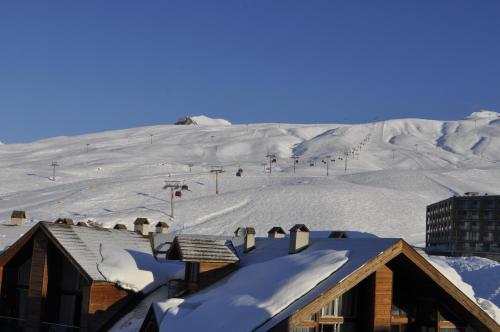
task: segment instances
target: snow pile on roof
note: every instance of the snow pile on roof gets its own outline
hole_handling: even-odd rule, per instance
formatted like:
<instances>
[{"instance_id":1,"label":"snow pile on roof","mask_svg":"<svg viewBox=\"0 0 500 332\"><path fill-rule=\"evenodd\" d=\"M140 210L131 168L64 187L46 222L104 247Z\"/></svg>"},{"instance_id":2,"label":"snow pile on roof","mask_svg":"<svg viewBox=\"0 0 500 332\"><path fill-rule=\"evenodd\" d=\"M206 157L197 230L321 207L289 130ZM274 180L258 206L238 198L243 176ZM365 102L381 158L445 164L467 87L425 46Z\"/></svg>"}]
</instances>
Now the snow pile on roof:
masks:
<instances>
[{"instance_id":1,"label":"snow pile on roof","mask_svg":"<svg viewBox=\"0 0 500 332\"><path fill-rule=\"evenodd\" d=\"M221 284L184 300L180 299L172 299L157 305L162 307L161 311L167 310L159 330L165 331L219 331L223 330L238 331L249 331L271 318L333 273L348 261L348 251L319 250L280 257L241 268ZM224 316L223 320L213 318Z\"/></svg>"},{"instance_id":2,"label":"snow pile on roof","mask_svg":"<svg viewBox=\"0 0 500 332\"><path fill-rule=\"evenodd\" d=\"M101 244L100 251L102 259L97 265L98 269L107 280L116 283L123 288L139 292L147 293L163 284L166 284L169 280L183 277L184 271L184 263L174 261L160 262L155 259L152 254L134 250L125 249L122 247L116 246L110 243Z\"/></svg>"},{"instance_id":3,"label":"snow pile on roof","mask_svg":"<svg viewBox=\"0 0 500 332\"><path fill-rule=\"evenodd\" d=\"M194 116L190 117L197 125L204 126L215 126L226 125L230 125L232 124L228 121L224 119L215 119L202 115L197 115L199 116Z\"/></svg>"},{"instance_id":4,"label":"snow pile on roof","mask_svg":"<svg viewBox=\"0 0 500 332\"><path fill-rule=\"evenodd\" d=\"M458 272L464 281L473 287L476 295L496 303L500 303L500 263L486 258L472 256L470 257L446 257L446 262Z\"/></svg>"},{"instance_id":5,"label":"snow pile on roof","mask_svg":"<svg viewBox=\"0 0 500 332\"><path fill-rule=\"evenodd\" d=\"M473 287L469 283L465 283L459 273L450 265L449 261L464 260L468 259L464 257L454 258L438 256L431 256L427 255L422 251L418 252L429 261L432 265L438 269L441 274L442 274L466 295L475 302L496 321L500 324L500 309L493 303L488 300L476 296ZM494 275L488 274L489 277L496 281L497 285L497 292L500 292L500 278L495 279Z\"/></svg>"},{"instance_id":6,"label":"snow pile on roof","mask_svg":"<svg viewBox=\"0 0 500 332\"><path fill-rule=\"evenodd\" d=\"M471 113L470 115L465 118L466 119L477 119L494 118L498 118L500 117L500 113L492 111L486 110L479 110L481 111Z\"/></svg>"}]
</instances>

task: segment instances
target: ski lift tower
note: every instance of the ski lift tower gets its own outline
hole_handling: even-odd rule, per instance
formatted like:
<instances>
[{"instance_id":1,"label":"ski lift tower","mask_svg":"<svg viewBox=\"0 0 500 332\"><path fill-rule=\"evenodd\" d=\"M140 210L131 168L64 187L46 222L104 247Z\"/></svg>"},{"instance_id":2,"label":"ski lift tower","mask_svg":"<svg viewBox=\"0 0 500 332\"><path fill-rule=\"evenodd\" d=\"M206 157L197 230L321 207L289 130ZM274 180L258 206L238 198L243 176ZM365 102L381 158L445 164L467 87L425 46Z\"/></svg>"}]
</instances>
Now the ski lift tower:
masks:
<instances>
[{"instance_id":1,"label":"ski lift tower","mask_svg":"<svg viewBox=\"0 0 500 332\"><path fill-rule=\"evenodd\" d=\"M53 168L53 172L52 181L55 181L56 180L55 176L56 168L57 167L61 165L57 162L53 162L48 166L51 166Z\"/></svg>"},{"instance_id":2,"label":"ski lift tower","mask_svg":"<svg viewBox=\"0 0 500 332\"><path fill-rule=\"evenodd\" d=\"M211 169L211 173L215 173L216 185L216 192L217 196L219 194L218 183L218 177L219 173L221 173L225 172L224 168L221 166L212 166Z\"/></svg>"},{"instance_id":3,"label":"ski lift tower","mask_svg":"<svg viewBox=\"0 0 500 332\"><path fill-rule=\"evenodd\" d=\"M275 163L276 159L276 154L274 153L267 153L266 158L269 158L269 174L273 173L272 172L272 164L273 160Z\"/></svg>"},{"instance_id":4,"label":"ski lift tower","mask_svg":"<svg viewBox=\"0 0 500 332\"><path fill-rule=\"evenodd\" d=\"M169 189L170 187L171 195L170 194L171 201L171 216L173 219L174 215L174 199L175 191L176 191L182 188L181 183L180 181L176 180L173 180L169 181L165 181L165 185L164 185L163 189Z\"/></svg>"},{"instance_id":5,"label":"ski lift tower","mask_svg":"<svg viewBox=\"0 0 500 332\"><path fill-rule=\"evenodd\" d=\"M332 156L328 155L323 159L322 160L322 161L325 165L326 163L326 176L329 176L329 164L331 157Z\"/></svg>"},{"instance_id":6,"label":"ski lift tower","mask_svg":"<svg viewBox=\"0 0 500 332\"><path fill-rule=\"evenodd\" d=\"M296 163L297 165L299 161L299 157L295 155L292 155L291 158L293 162L293 171L294 175L296 171Z\"/></svg>"}]
</instances>

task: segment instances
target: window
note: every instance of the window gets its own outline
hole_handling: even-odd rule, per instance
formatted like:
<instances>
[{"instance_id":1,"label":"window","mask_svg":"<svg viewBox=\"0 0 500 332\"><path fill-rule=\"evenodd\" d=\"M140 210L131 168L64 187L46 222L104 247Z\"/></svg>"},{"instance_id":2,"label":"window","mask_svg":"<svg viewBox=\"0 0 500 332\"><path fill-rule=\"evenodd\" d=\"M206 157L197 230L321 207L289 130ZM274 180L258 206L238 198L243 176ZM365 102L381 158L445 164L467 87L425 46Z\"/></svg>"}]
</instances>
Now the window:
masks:
<instances>
[{"instance_id":1,"label":"window","mask_svg":"<svg viewBox=\"0 0 500 332\"><path fill-rule=\"evenodd\" d=\"M355 312L355 290L352 290L345 293L334 300L330 302L321 309L320 314L323 318L325 316L336 317L354 317L356 313Z\"/></svg>"}]
</instances>

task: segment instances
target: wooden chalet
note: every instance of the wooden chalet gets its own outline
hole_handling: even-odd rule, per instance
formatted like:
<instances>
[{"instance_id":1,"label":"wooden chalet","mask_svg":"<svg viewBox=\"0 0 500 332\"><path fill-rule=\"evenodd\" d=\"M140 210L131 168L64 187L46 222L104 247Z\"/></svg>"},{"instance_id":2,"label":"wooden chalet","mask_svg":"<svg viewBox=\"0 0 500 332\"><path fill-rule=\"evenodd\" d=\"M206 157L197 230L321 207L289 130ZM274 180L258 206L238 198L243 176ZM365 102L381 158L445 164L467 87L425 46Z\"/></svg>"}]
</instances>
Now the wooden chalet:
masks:
<instances>
[{"instance_id":1,"label":"wooden chalet","mask_svg":"<svg viewBox=\"0 0 500 332\"><path fill-rule=\"evenodd\" d=\"M101 261L100 248L102 244L108 243L141 253L151 254L149 240L134 232L128 232L92 227L78 226L67 223L55 223L39 222L0 254L0 331L105 331L113 321L136 297L137 293L122 289L115 284L106 280L99 270L98 265ZM11 225L10 232L15 227Z\"/></svg>"},{"instance_id":2,"label":"wooden chalet","mask_svg":"<svg viewBox=\"0 0 500 332\"><path fill-rule=\"evenodd\" d=\"M195 291L205 287L215 282L234 270L239 260L237 252L229 238L211 236L195 235L181 235L176 236L167 253L167 259L185 262L185 289L189 291Z\"/></svg>"},{"instance_id":3,"label":"wooden chalet","mask_svg":"<svg viewBox=\"0 0 500 332\"><path fill-rule=\"evenodd\" d=\"M152 305L141 328L141 332L158 332L161 325L161 332L187 331L201 319L204 331L229 331L241 326L250 331L301 332L369 332L373 331L380 332L474 332L500 331L500 326L453 282L449 280L422 254L400 239L360 238L341 238L313 238L307 247L299 253L289 254L287 241L270 238L257 238L254 250L240 257L240 268L234 272L232 278L225 278L201 293L192 293L182 300L165 305ZM275 296L282 299L287 286L287 278L294 279L296 275L287 275L290 270L277 268L262 269L259 275L253 275L245 280L246 267L284 257L285 264L291 259L301 260L301 256L316 251L330 250L346 253L348 260L339 268L304 293L281 305L279 311L263 313L263 305L274 302ZM237 260L230 249L221 244L216 246L205 241L184 240L177 238L170 256L190 263L203 262L213 256L218 257L221 251L229 259ZM286 282L274 285L263 285L261 280L276 280L276 273ZM244 293L237 292L242 280L254 281L255 285L247 287ZM234 305L234 296L240 295L254 302ZM257 303L265 288L269 293L264 298L266 303ZM214 248L209 255L204 255L206 246ZM229 291L234 288L234 293L222 292L219 287ZM175 312L183 312L177 316ZM236 285L230 285L235 280Z\"/></svg>"}]
</instances>

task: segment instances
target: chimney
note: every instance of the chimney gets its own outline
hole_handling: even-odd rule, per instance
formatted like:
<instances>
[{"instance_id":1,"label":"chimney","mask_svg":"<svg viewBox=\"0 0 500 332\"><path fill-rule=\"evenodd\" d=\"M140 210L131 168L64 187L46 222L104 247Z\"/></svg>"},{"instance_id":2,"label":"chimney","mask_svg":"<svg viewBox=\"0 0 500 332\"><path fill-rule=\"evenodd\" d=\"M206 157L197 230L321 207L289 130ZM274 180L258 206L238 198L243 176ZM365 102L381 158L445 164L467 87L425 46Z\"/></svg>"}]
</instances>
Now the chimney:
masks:
<instances>
[{"instance_id":1,"label":"chimney","mask_svg":"<svg viewBox=\"0 0 500 332\"><path fill-rule=\"evenodd\" d=\"M309 244L309 229L303 224L297 224L291 228L290 231L289 254L294 254L299 252L305 249Z\"/></svg>"},{"instance_id":2,"label":"chimney","mask_svg":"<svg viewBox=\"0 0 500 332\"><path fill-rule=\"evenodd\" d=\"M150 224L147 218L137 218L134 222L134 231L142 235L148 235L149 233L149 224Z\"/></svg>"},{"instance_id":3,"label":"chimney","mask_svg":"<svg viewBox=\"0 0 500 332\"><path fill-rule=\"evenodd\" d=\"M26 219L27 219L25 210L23 211L13 210L11 216L11 223L15 225L22 226Z\"/></svg>"},{"instance_id":4,"label":"chimney","mask_svg":"<svg viewBox=\"0 0 500 332\"><path fill-rule=\"evenodd\" d=\"M117 225L116 223L114 227L113 228L113 229L118 230L127 230L127 226L125 224L119 223Z\"/></svg>"},{"instance_id":5,"label":"chimney","mask_svg":"<svg viewBox=\"0 0 500 332\"><path fill-rule=\"evenodd\" d=\"M74 225L74 223L72 219L70 218L59 218L54 222L57 224Z\"/></svg>"},{"instance_id":6,"label":"chimney","mask_svg":"<svg viewBox=\"0 0 500 332\"><path fill-rule=\"evenodd\" d=\"M159 222L155 225L156 229L156 233L162 234L166 234L168 233L169 225L165 222Z\"/></svg>"},{"instance_id":7,"label":"chimney","mask_svg":"<svg viewBox=\"0 0 500 332\"><path fill-rule=\"evenodd\" d=\"M239 227L235 232L235 236L238 237L244 237L244 252L246 253L254 249L255 249L255 235L256 233L254 228L252 227Z\"/></svg>"},{"instance_id":8,"label":"chimney","mask_svg":"<svg viewBox=\"0 0 500 332\"><path fill-rule=\"evenodd\" d=\"M276 227L276 226L272 228L268 231L268 238L284 238L286 234L282 227Z\"/></svg>"}]
</instances>

